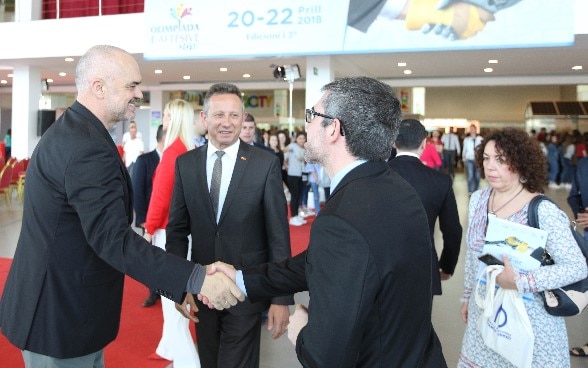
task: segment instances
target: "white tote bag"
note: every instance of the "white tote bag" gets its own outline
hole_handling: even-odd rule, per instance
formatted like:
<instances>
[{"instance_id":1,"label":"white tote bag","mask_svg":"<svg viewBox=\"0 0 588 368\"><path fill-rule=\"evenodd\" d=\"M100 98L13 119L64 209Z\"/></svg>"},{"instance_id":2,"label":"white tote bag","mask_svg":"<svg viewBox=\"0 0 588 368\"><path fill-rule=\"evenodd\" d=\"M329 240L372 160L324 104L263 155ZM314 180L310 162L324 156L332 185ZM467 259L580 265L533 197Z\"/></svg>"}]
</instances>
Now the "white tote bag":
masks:
<instances>
[{"instance_id":1,"label":"white tote bag","mask_svg":"<svg viewBox=\"0 0 588 368\"><path fill-rule=\"evenodd\" d=\"M518 368L531 368L532 362L534 342L534 336L529 318L521 296L516 290L499 288L495 291L496 281L496 276L503 270L503 266L487 266L484 271L487 283L486 294L483 298L479 293L479 289L482 277L478 281L475 296L477 304L483 311L477 322L477 326L485 344L492 350L499 354Z\"/></svg>"}]
</instances>

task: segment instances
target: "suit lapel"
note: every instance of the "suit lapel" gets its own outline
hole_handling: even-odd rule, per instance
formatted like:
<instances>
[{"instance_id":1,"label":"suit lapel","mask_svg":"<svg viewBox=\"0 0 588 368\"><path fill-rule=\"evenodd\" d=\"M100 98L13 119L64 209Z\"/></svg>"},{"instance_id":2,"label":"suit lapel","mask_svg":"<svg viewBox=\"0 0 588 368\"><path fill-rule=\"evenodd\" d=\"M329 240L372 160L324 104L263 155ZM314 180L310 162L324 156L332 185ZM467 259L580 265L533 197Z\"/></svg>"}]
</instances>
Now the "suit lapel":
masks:
<instances>
[{"instance_id":1,"label":"suit lapel","mask_svg":"<svg viewBox=\"0 0 588 368\"><path fill-rule=\"evenodd\" d=\"M231 203L236 194L236 192L243 176L245 173L249 158L251 157L251 146L241 142L239 148L235 164L223 206L219 220L219 224L222 222Z\"/></svg>"}]
</instances>

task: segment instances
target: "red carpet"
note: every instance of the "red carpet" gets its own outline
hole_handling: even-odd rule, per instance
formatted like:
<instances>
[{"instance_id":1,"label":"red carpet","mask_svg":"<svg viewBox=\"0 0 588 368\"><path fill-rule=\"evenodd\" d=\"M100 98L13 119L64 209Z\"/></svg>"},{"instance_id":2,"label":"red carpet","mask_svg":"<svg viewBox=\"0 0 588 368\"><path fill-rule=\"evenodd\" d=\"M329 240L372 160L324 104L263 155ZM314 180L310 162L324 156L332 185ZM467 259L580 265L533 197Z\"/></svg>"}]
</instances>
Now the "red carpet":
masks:
<instances>
[{"instance_id":1,"label":"red carpet","mask_svg":"<svg viewBox=\"0 0 588 368\"><path fill-rule=\"evenodd\" d=\"M170 362L165 360L156 360L148 359L149 354L154 353L160 338L163 320L160 302L149 308L142 308L141 304L148 294L148 288L127 276L125 280L120 330L117 338L105 348L105 366L113 368L121 367L130 368L163 368L169 366ZM20 368L24 367L20 350L8 342L4 335L0 335L0 355L3 367ZM0 292L3 290L11 260L4 258L0 258ZM192 331L195 324L191 324Z\"/></svg>"},{"instance_id":2,"label":"red carpet","mask_svg":"<svg viewBox=\"0 0 588 368\"><path fill-rule=\"evenodd\" d=\"M148 358L155 350L161 336L161 330L163 321L160 302L149 308L142 308L141 304L148 294L147 288L130 277L126 277L124 291L120 330L117 338L105 348L105 366L109 368L123 367L128 368L165 368L171 363L164 360L153 360ZM19 368L24 367L20 350L7 341L4 335L0 334L0 357L2 367ZM310 229L314 217L309 217L306 224L298 227L290 226L292 250L292 255L296 255L306 249L308 245ZM0 296L3 290L10 265L12 259L0 258ZM194 324L190 325L194 336Z\"/></svg>"}]
</instances>

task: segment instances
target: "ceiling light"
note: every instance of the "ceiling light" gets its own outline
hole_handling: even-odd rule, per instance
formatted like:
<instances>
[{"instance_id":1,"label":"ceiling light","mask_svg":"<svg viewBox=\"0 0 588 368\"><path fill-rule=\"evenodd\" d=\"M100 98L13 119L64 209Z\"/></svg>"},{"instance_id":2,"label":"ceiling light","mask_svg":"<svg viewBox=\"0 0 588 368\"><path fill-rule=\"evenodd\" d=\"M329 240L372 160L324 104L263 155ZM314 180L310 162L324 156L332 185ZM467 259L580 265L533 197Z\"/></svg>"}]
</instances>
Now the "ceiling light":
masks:
<instances>
[{"instance_id":1,"label":"ceiling light","mask_svg":"<svg viewBox=\"0 0 588 368\"><path fill-rule=\"evenodd\" d=\"M162 74L162 70L161 69L157 69L153 71L155 72L153 73L158 74Z\"/></svg>"},{"instance_id":2,"label":"ceiling light","mask_svg":"<svg viewBox=\"0 0 588 368\"><path fill-rule=\"evenodd\" d=\"M243 74L243 78L250 78L251 76L252 75L245 73L247 74Z\"/></svg>"},{"instance_id":3,"label":"ceiling light","mask_svg":"<svg viewBox=\"0 0 588 368\"><path fill-rule=\"evenodd\" d=\"M224 67L220 67L220 72L227 72L228 70L228 68Z\"/></svg>"},{"instance_id":4,"label":"ceiling light","mask_svg":"<svg viewBox=\"0 0 588 368\"><path fill-rule=\"evenodd\" d=\"M484 68L484 72L489 73L493 72L493 68Z\"/></svg>"},{"instance_id":5,"label":"ceiling light","mask_svg":"<svg viewBox=\"0 0 588 368\"><path fill-rule=\"evenodd\" d=\"M64 77L68 74L65 72L61 72L60 71L59 76Z\"/></svg>"},{"instance_id":6,"label":"ceiling light","mask_svg":"<svg viewBox=\"0 0 588 368\"><path fill-rule=\"evenodd\" d=\"M48 79L47 80L48 83L53 83L54 81L54 80L50 78Z\"/></svg>"},{"instance_id":7,"label":"ceiling light","mask_svg":"<svg viewBox=\"0 0 588 368\"><path fill-rule=\"evenodd\" d=\"M575 65L577 66L573 66L572 69L573 70L581 70L584 68L580 65Z\"/></svg>"},{"instance_id":8,"label":"ceiling light","mask_svg":"<svg viewBox=\"0 0 588 368\"><path fill-rule=\"evenodd\" d=\"M492 64L498 64L498 60L494 59L491 59L487 61L489 62L487 63Z\"/></svg>"},{"instance_id":9,"label":"ceiling light","mask_svg":"<svg viewBox=\"0 0 588 368\"><path fill-rule=\"evenodd\" d=\"M407 69L402 72L406 75L408 75L412 74L412 71L408 69Z\"/></svg>"},{"instance_id":10,"label":"ceiling light","mask_svg":"<svg viewBox=\"0 0 588 368\"><path fill-rule=\"evenodd\" d=\"M9 78L13 78L13 74L12 73L8 73L10 74L7 74L8 79Z\"/></svg>"},{"instance_id":11,"label":"ceiling light","mask_svg":"<svg viewBox=\"0 0 588 368\"><path fill-rule=\"evenodd\" d=\"M7 84L8 83L7 80L0 80L0 84Z\"/></svg>"},{"instance_id":12,"label":"ceiling light","mask_svg":"<svg viewBox=\"0 0 588 368\"><path fill-rule=\"evenodd\" d=\"M191 77L188 75L184 75L186 76L183 76L184 81L185 80L189 80Z\"/></svg>"},{"instance_id":13,"label":"ceiling light","mask_svg":"<svg viewBox=\"0 0 588 368\"><path fill-rule=\"evenodd\" d=\"M405 62L398 62L398 67L403 67L407 66L407 63Z\"/></svg>"},{"instance_id":14,"label":"ceiling light","mask_svg":"<svg viewBox=\"0 0 588 368\"><path fill-rule=\"evenodd\" d=\"M73 62L74 60L74 59L70 57L66 57L65 60L67 62Z\"/></svg>"}]
</instances>

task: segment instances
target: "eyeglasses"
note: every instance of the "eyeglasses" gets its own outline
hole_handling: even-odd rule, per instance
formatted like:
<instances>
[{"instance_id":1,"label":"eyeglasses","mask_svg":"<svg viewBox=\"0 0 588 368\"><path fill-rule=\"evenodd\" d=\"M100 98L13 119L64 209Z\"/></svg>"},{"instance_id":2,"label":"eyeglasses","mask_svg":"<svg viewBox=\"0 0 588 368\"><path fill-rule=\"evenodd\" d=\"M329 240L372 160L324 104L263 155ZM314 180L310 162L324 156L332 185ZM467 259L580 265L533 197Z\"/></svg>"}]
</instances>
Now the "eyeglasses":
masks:
<instances>
[{"instance_id":1,"label":"eyeglasses","mask_svg":"<svg viewBox=\"0 0 588 368\"><path fill-rule=\"evenodd\" d=\"M313 107L309 109L306 109L305 118L306 123L310 124L312 120L315 116L319 116L324 118L333 120L337 118L331 116L319 113L314 110L314 107ZM345 136L345 134L343 126L343 122L339 118L340 126L340 132L341 136Z\"/></svg>"},{"instance_id":2,"label":"eyeglasses","mask_svg":"<svg viewBox=\"0 0 588 368\"><path fill-rule=\"evenodd\" d=\"M306 113L305 118L306 123L311 123L311 120L316 116L318 116L329 119L335 119L335 117L334 117L316 112L314 109L314 107L313 107L309 109L306 109Z\"/></svg>"}]
</instances>

